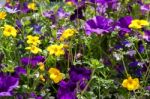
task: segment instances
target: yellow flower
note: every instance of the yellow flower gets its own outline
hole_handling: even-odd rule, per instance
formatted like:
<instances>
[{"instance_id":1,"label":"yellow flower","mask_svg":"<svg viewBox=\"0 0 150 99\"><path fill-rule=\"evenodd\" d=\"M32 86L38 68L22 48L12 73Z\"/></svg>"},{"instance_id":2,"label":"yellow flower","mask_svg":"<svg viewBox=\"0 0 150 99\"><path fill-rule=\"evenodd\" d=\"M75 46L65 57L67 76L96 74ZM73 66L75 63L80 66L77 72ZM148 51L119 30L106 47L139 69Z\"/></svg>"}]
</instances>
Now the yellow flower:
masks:
<instances>
[{"instance_id":1,"label":"yellow flower","mask_svg":"<svg viewBox=\"0 0 150 99\"><path fill-rule=\"evenodd\" d=\"M76 33L78 32L74 29L67 29L65 30L64 31L61 36L60 39L60 41L64 41L64 40L69 38L70 37L71 37Z\"/></svg>"},{"instance_id":2,"label":"yellow flower","mask_svg":"<svg viewBox=\"0 0 150 99\"><path fill-rule=\"evenodd\" d=\"M18 36L17 35L17 31L13 26L9 25L5 25L4 28L3 35L7 37L12 35L14 37Z\"/></svg>"},{"instance_id":3,"label":"yellow flower","mask_svg":"<svg viewBox=\"0 0 150 99\"><path fill-rule=\"evenodd\" d=\"M70 1L66 2L66 4L70 6L74 5L74 3Z\"/></svg>"},{"instance_id":4,"label":"yellow flower","mask_svg":"<svg viewBox=\"0 0 150 99\"><path fill-rule=\"evenodd\" d=\"M6 15L6 12L0 12L0 20L3 19L5 19Z\"/></svg>"},{"instance_id":5,"label":"yellow flower","mask_svg":"<svg viewBox=\"0 0 150 99\"><path fill-rule=\"evenodd\" d=\"M58 69L54 68L50 68L48 72L49 72L50 78L55 82L53 83L58 83L63 79L63 75Z\"/></svg>"},{"instance_id":6,"label":"yellow flower","mask_svg":"<svg viewBox=\"0 0 150 99\"><path fill-rule=\"evenodd\" d=\"M36 8L36 4L34 3L29 3L27 7L29 8L27 9L35 10Z\"/></svg>"},{"instance_id":7,"label":"yellow flower","mask_svg":"<svg viewBox=\"0 0 150 99\"><path fill-rule=\"evenodd\" d=\"M138 89L140 87L139 83L139 79L137 78L132 79L131 75L129 78L128 76L128 78L123 80L122 86L126 88L130 91Z\"/></svg>"},{"instance_id":8,"label":"yellow flower","mask_svg":"<svg viewBox=\"0 0 150 99\"><path fill-rule=\"evenodd\" d=\"M130 23L129 28L140 29L144 26L148 26L149 24L149 22L145 20L141 20L135 19L136 20L132 20L131 25Z\"/></svg>"},{"instance_id":9,"label":"yellow flower","mask_svg":"<svg viewBox=\"0 0 150 99\"><path fill-rule=\"evenodd\" d=\"M28 39L27 42L29 44L35 45L36 46L42 42L40 41L38 36L36 36L28 35L27 38Z\"/></svg>"},{"instance_id":10,"label":"yellow flower","mask_svg":"<svg viewBox=\"0 0 150 99\"><path fill-rule=\"evenodd\" d=\"M34 46L30 46L25 48L26 50L30 50L33 54L36 54L43 51L39 48L33 45Z\"/></svg>"},{"instance_id":11,"label":"yellow flower","mask_svg":"<svg viewBox=\"0 0 150 99\"><path fill-rule=\"evenodd\" d=\"M40 62L39 64L38 62L39 68L42 72L43 71L45 70L45 68L44 63Z\"/></svg>"},{"instance_id":12,"label":"yellow flower","mask_svg":"<svg viewBox=\"0 0 150 99\"><path fill-rule=\"evenodd\" d=\"M62 44L60 45L55 45L57 44L53 45L47 47L47 51L48 51L50 55L54 55L59 57L60 56L65 54L63 53L65 53L63 49L63 45Z\"/></svg>"},{"instance_id":13,"label":"yellow flower","mask_svg":"<svg viewBox=\"0 0 150 99\"><path fill-rule=\"evenodd\" d=\"M39 76L40 80L43 80L41 81L45 82L45 77L44 79L43 75L41 75Z\"/></svg>"}]
</instances>

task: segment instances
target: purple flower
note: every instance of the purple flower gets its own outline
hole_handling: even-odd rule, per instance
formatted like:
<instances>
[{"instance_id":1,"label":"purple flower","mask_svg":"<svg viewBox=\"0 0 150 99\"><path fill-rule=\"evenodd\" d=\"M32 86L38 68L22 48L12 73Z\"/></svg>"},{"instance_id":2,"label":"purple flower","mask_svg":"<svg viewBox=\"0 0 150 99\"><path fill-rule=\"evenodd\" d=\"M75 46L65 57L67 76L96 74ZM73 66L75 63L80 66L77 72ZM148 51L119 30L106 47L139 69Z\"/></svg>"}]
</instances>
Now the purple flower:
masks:
<instances>
[{"instance_id":1,"label":"purple flower","mask_svg":"<svg viewBox=\"0 0 150 99\"><path fill-rule=\"evenodd\" d=\"M131 29L128 27L132 20L133 20L131 16L126 16L121 18L120 18L117 23L117 27L119 28L119 35L122 36L123 36L127 33L131 32Z\"/></svg>"},{"instance_id":2,"label":"purple flower","mask_svg":"<svg viewBox=\"0 0 150 99\"><path fill-rule=\"evenodd\" d=\"M88 20L85 24L85 30L87 35L91 35L91 33L95 33L100 34L112 32L114 28L113 25L113 20L111 19L106 18L101 16L97 16L93 18Z\"/></svg>"},{"instance_id":3,"label":"purple flower","mask_svg":"<svg viewBox=\"0 0 150 99\"><path fill-rule=\"evenodd\" d=\"M135 72L136 76L141 77L142 76L142 72L141 69L137 69Z\"/></svg>"},{"instance_id":4,"label":"purple flower","mask_svg":"<svg viewBox=\"0 0 150 99\"><path fill-rule=\"evenodd\" d=\"M28 8L28 2L24 2L23 5L22 9L21 7L21 12L23 13L27 13L31 10Z\"/></svg>"},{"instance_id":5,"label":"purple flower","mask_svg":"<svg viewBox=\"0 0 150 99\"><path fill-rule=\"evenodd\" d=\"M61 19L65 18L69 16L69 13L66 13L63 8L60 7L57 12L57 15L59 19Z\"/></svg>"},{"instance_id":6,"label":"purple flower","mask_svg":"<svg viewBox=\"0 0 150 99\"><path fill-rule=\"evenodd\" d=\"M16 20L16 24L18 28L22 28L22 24L20 20Z\"/></svg>"},{"instance_id":7,"label":"purple flower","mask_svg":"<svg viewBox=\"0 0 150 99\"><path fill-rule=\"evenodd\" d=\"M13 89L17 87L19 83L19 79L11 76L5 75L2 73L0 73L0 96L12 96L12 93Z\"/></svg>"},{"instance_id":8,"label":"purple flower","mask_svg":"<svg viewBox=\"0 0 150 99\"><path fill-rule=\"evenodd\" d=\"M150 42L150 31L149 30L145 30L144 33L143 37L146 41Z\"/></svg>"},{"instance_id":9,"label":"purple flower","mask_svg":"<svg viewBox=\"0 0 150 99\"><path fill-rule=\"evenodd\" d=\"M118 0L96 0L96 3L101 3L99 4L105 5L110 9L117 9L118 5Z\"/></svg>"},{"instance_id":10,"label":"purple flower","mask_svg":"<svg viewBox=\"0 0 150 99\"><path fill-rule=\"evenodd\" d=\"M16 13L20 11L19 8L20 10L20 4L18 3L17 2L15 6L11 6L11 5L7 3L5 6L6 11L9 13Z\"/></svg>"},{"instance_id":11,"label":"purple flower","mask_svg":"<svg viewBox=\"0 0 150 99\"><path fill-rule=\"evenodd\" d=\"M43 14L44 17L48 18L52 21L53 25L56 21L56 18L54 12L52 11L45 11Z\"/></svg>"},{"instance_id":12,"label":"purple flower","mask_svg":"<svg viewBox=\"0 0 150 99\"><path fill-rule=\"evenodd\" d=\"M26 75L27 73L27 71L22 67L19 66L14 69L15 70L15 74L19 75L17 76L22 75Z\"/></svg>"},{"instance_id":13,"label":"purple flower","mask_svg":"<svg viewBox=\"0 0 150 99\"><path fill-rule=\"evenodd\" d=\"M150 86L147 86L145 89L149 91L150 91Z\"/></svg>"},{"instance_id":14,"label":"purple flower","mask_svg":"<svg viewBox=\"0 0 150 99\"><path fill-rule=\"evenodd\" d=\"M96 7L97 12L101 15L104 15L108 7L106 4L97 4L97 9Z\"/></svg>"},{"instance_id":15,"label":"purple flower","mask_svg":"<svg viewBox=\"0 0 150 99\"><path fill-rule=\"evenodd\" d=\"M81 67L72 67L69 72L70 80L74 81L75 82L81 81L84 80L90 80L91 70Z\"/></svg>"},{"instance_id":16,"label":"purple flower","mask_svg":"<svg viewBox=\"0 0 150 99\"><path fill-rule=\"evenodd\" d=\"M126 47L131 47L132 45L133 44L128 41L123 41L122 44Z\"/></svg>"},{"instance_id":17,"label":"purple flower","mask_svg":"<svg viewBox=\"0 0 150 99\"><path fill-rule=\"evenodd\" d=\"M143 5L139 8L143 11L141 12L146 12L150 11L150 4L146 4L144 5Z\"/></svg>"},{"instance_id":18,"label":"purple flower","mask_svg":"<svg viewBox=\"0 0 150 99\"><path fill-rule=\"evenodd\" d=\"M136 51L134 50L128 50L126 54L132 57L136 54Z\"/></svg>"},{"instance_id":19,"label":"purple flower","mask_svg":"<svg viewBox=\"0 0 150 99\"><path fill-rule=\"evenodd\" d=\"M38 25L33 25L34 31L34 33L41 34L41 30L42 26Z\"/></svg>"},{"instance_id":20,"label":"purple flower","mask_svg":"<svg viewBox=\"0 0 150 99\"><path fill-rule=\"evenodd\" d=\"M26 66L28 65L32 65L30 66L34 67L40 62L44 62L45 60L44 56L32 56L34 57L29 58L31 57L27 57L21 58L21 63Z\"/></svg>"},{"instance_id":21,"label":"purple flower","mask_svg":"<svg viewBox=\"0 0 150 99\"><path fill-rule=\"evenodd\" d=\"M53 11L46 11L42 14L47 18L52 18L50 17L55 14L54 13Z\"/></svg>"},{"instance_id":22,"label":"purple flower","mask_svg":"<svg viewBox=\"0 0 150 99\"><path fill-rule=\"evenodd\" d=\"M60 99L77 99L76 94L78 89L76 88L80 88L82 90L84 89L86 85L88 80L90 80L91 72L92 71L88 69L83 67L73 67L75 66L71 67L70 71L69 72L70 79L67 81L61 81L59 85L59 88L57 94L57 98ZM77 87L78 86L80 87Z\"/></svg>"},{"instance_id":23,"label":"purple flower","mask_svg":"<svg viewBox=\"0 0 150 99\"><path fill-rule=\"evenodd\" d=\"M61 81L59 85L59 88L57 94L57 98L60 99L77 99L76 94L76 89L75 91L76 87L76 83L69 80L70 81Z\"/></svg>"},{"instance_id":24,"label":"purple flower","mask_svg":"<svg viewBox=\"0 0 150 99\"><path fill-rule=\"evenodd\" d=\"M143 53L145 49L144 50L144 46L141 40L140 42L139 40L138 45L138 49L139 53Z\"/></svg>"},{"instance_id":25,"label":"purple flower","mask_svg":"<svg viewBox=\"0 0 150 99\"><path fill-rule=\"evenodd\" d=\"M139 62L135 61L133 62L132 62L128 65L132 67L137 67Z\"/></svg>"}]
</instances>

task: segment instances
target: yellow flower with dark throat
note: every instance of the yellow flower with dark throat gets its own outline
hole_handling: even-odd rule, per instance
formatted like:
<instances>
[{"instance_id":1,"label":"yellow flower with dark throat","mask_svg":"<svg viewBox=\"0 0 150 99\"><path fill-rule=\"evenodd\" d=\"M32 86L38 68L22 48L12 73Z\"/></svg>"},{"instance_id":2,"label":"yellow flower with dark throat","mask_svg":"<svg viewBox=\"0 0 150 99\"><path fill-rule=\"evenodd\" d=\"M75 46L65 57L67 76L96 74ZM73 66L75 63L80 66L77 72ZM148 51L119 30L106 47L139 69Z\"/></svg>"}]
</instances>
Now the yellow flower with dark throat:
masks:
<instances>
[{"instance_id":1,"label":"yellow flower with dark throat","mask_svg":"<svg viewBox=\"0 0 150 99\"><path fill-rule=\"evenodd\" d=\"M37 45L41 43L41 41L40 41L38 36L36 36L28 35L27 38L27 43L30 44L37 46Z\"/></svg>"},{"instance_id":2,"label":"yellow flower with dark throat","mask_svg":"<svg viewBox=\"0 0 150 99\"><path fill-rule=\"evenodd\" d=\"M128 89L129 91L136 90L140 87L139 80L138 78L131 79L133 78L130 76L128 78L123 80L122 85L123 87Z\"/></svg>"},{"instance_id":3,"label":"yellow flower with dark throat","mask_svg":"<svg viewBox=\"0 0 150 99\"><path fill-rule=\"evenodd\" d=\"M5 25L4 28L3 35L7 37L10 36L16 37L17 35L17 31L13 26L9 25Z\"/></svg>"},{"instance_id":4,"label":"yellow flower with dark throat","mask_svg":"<svg viewBox=\"0 0 150 99\"><path fill-rule=\"evenodd\" d=\"M39 48L33 45L34 46L30 46L25 48L26 50L30 50L33 54L38 54L38 53L43 51Z\"/></svg>"},{"instance_id":5,"label":"yellow flower with dark throat","mask_svg":"<svg viewBox=\"0 0 150 99\"><path fill-rule=\"evenodd\" d=\"M50 77L54 82L55 83L59 83L63 78L63 74L56 68L50 68L48 72L50 76Z\"/></svg>"},{"instance_id":6,"label":"yellow flower with dark throat","mask_svg":"<svg viewBox=\"0 0 150 99\"><path fill-rule=\"evenodd\" d=\"M6 12L0 12L0 20L3 19L5 19L6 15L7 15Z\"/></svg>"},{"instance_id":7,"label":"yellow flower with dark throat","mask_svg":"<svg viewBox=\"0 0 150 99\"><path fill-rule=\"evenodd\" d=\"M52 45L51 45L47 47L47 51L48 51L50 55L54 55L59 57L60 56L65 54L63 53L65 53L63 48L63 44L58 45L56 44Z\"/></svg>"}]
</instances>

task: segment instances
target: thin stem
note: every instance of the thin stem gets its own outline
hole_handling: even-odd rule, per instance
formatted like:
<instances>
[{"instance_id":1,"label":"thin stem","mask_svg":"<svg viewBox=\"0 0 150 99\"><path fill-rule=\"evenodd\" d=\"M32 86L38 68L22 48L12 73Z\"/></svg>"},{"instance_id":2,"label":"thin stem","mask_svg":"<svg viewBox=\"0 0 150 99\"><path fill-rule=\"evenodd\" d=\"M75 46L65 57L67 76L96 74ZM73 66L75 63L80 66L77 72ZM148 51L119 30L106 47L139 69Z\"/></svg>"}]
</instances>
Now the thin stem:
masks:
<instances>
[{"instance_id":1,"label":"thin stem","mask_svg":"<svg viewBox=\"0 0 150 99\"><path fill-rule=\"evenodd\" d=\"M82 96L87 89L89 85L93 79L91 78L81 93ZM92 72L91 76L92 78L94 74L96 69L95 68Z\"/></svg>"},{"instance_id":2,"label":"thin stem","mask_svg":"<svg viewBox=\"0 0 150 99\"><path fill-rule=\"evenodd\" d=\"M122 61L125 72L128 78L128 73L126 68L125 63L122 57Z\"/></svg>"}]
</instances>

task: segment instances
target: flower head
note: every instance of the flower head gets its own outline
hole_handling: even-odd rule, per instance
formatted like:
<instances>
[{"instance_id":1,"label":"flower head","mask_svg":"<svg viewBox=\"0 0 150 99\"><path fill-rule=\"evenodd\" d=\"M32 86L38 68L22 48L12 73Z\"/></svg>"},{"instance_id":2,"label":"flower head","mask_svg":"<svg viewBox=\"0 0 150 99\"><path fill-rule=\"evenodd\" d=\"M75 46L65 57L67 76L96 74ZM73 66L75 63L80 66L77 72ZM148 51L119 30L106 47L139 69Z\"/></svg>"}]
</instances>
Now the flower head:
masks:
<instances>
[{"instance_id":1,"label":"flower head","mask_svg":"<svg viewBox=\"0 0 150 99\"><path fill-rule=\"evenodd\" d=\"M65 53L63 49L63 45L62 44L60 45L54 44L56 45L52 45L47 47L47 51L48 51L50 55L54 55L59 57L60 56L65 54L63 53Z\"/></svg>"},{"instance_id":2,"label":"flower head","mask_svg":"<svg viewBox=\"0 0 150 99\"><path fill-rule=\"evenodd\" d=\"M131 32L131 30L128 26L131 24L132 18L131 16L126 16L121 18L120 18L117 23L117 26L119 30L119 35L122 36L126 36L124 35L128 33Z\"/></svg>"},{"instance_id":3,"label":"flower head","mask_svg":"<svg viewBox=\"0 0 150 99\"><path fill-rule=\"evenodd\" d=\"M130 75L128 78L123 80L122 86L126 88L130 91L138 89L140 87L139 83L139 79L137 78L132 79L132 77Z\"/></svg>"},{"instance_id":4,"label":"flower head","mask_svg":"<svg viewBox=\"0 0 150 99\"><path fill-rule=\"evenodd\" d=\"M59 84L59 88L57 94L57 99L77 99L76 93L77 94L76 90L76 86L77 86L76 82L70 81L71 80L67 81L61 81Z\"/></svg>"},{"instance_id":5,"label":"flower head","mask_svg":"<svg viewBox=\"0 0 150 99\"><path fill-rule=\"evenodd\" d=\"M3 19L5 19L6 15L7 15L6 12L0 12L0 20Z\"/></svg>"},{"instance_id":6,"label":"flower head","mask_svg":"<svg viewBox=\"0 0 150 99\"><path fill-rule=\"evenodd\" d=\"M65 30L64 30L60 38L61 42L62 41L65 39L69 39L67 38L71 37L76 33L78 32L74 29L67 29Z\"/></svg>"},{"instance_id":7,"label":"flower head","mask_svg":"<svg viewBox=\"0 0 150 99\"><path fill-rule=\"evenodd\" d=\"M2 73L0 75L0 96L12 96L12 93L13 89L17 87L19 83L19 79L11 76L5 75Z\"/></svg>"},{"instance_id":8,"label":"flower head","mask_svg":"<svg viewBox=\"0 0 150 99\"><path fill-rule=\"evenodd\" d=\"M20 10L20 3L16 2L17 3L13 6L9 3L8 2L5 6L5 8L7 12L12 14L15 13L19 12Z\"/></svg>"},{"instance_id":9,"label":"flower head","mask_svg":"<svg viewBox=\"0 0 150 99\"><path fill-rule=\"evenodd\" d=\"M63 78L63 75L58 69L54 68L50 68L48 72L49 72L50 77L55 83L59 83Z\"/></svg>"},{"instance_id":10,"label":"flower head","mask_svg":"<svg viewBox=\"0 0 150 99\"><path fill-rule=\"evenodd\" d=\"M34 3L30 3L27 5L28 9L33 10L37 9L36 8L36 4Z\"/></svg>"},{"instance_id":11,"label":"flower head","mask_svg":"<svg viewBox=\"0 0 150 99\"><path fill-rule=\"evenodd\" d=\"M85 23L85 30L87 35L91 35L91 33L93 33L102 34L111 32L114 28L113 25L113 20L111 19L106 18L101 16L97 16L89 20Z\"/></svg>"},{"instance_id":12,"label":"flower head","mask_svg":"<svg viewBox=\"0 0 150 99\"><path fill-rule=\"evenodd\" d=\"M27 42L29 44L35 45L36 46L42 42L40 41L38 36L36 36L28 35L27 38L28 39Z\"/></svg>"},{"instance_id":13,"label":"flower head","mask_svg":"<svg viewBox=\"0 0 150 99\"><path fill-rule=\"evenodd\" d=\"M4 28L3 35L7 37L10 36L16 37L17 35L17 31L13 26L9 25L5 25Z\"/></svg>"},{"instance_id":14,"label":"flower head","mask_svg":"<svg viewBox=\"0 0 150 99\"><path fill-rule=\"evenodd\" d=\"M140 29L144 27L144 26L148 26L149 24L149 22L145 20L141 20L135 19L136 20L132 20L131 25L130 23L129 28Z\"/></svg>"},{"instance_id":15,"label":"flower head","mask_svg":"<svg viewBox=\"0 0 150 99\"><path fill-rule=\"evenodd\" d=\"M33 45L34 46L30 46L25 48L26 50L30 50L33 54L36 54L43 51L39 48Z\"/></svg>"}]
</instances>

